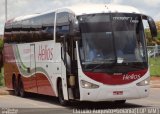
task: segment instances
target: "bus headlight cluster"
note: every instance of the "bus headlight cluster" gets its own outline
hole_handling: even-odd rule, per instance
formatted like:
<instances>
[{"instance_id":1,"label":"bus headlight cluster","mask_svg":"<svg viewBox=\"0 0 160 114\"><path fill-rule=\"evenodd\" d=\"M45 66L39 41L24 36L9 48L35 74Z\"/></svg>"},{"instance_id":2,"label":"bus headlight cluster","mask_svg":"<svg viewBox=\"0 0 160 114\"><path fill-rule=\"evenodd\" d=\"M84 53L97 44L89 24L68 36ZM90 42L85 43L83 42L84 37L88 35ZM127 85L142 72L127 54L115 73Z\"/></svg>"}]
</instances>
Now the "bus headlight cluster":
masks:
<instances>
[{"instance_id":1,"label":"bus headlight cluster","mask_svg":"<svg viewBox=\"0 0 160 114\"><path fill-rule=\"evenodd\" d=\"M99 88L99 86L95 84L82 80L81 81L81 87L84 88L90 89L95 88Z\"/></svg>"},{"instance_id":2,"label":"bus headlight cluster","mask_svg":"<svg viewBox=\"0 0 160 114\"><path fill-rule=\"evenodd\" d=\"M137 82L137 86L144 86L149 85L150 81L150 77L149 77L144 80L138 83Z\"/></svg>"}]
</instances>

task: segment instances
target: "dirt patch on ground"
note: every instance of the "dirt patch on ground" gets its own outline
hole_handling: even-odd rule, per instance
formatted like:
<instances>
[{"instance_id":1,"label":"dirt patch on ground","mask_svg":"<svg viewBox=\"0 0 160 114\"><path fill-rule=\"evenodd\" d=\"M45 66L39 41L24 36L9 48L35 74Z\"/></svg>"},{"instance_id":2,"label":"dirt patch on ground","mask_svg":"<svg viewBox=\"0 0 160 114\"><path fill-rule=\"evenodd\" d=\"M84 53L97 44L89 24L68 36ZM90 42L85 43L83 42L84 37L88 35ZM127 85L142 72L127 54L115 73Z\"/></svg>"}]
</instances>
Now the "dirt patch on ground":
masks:
<instances>
[{"instance_id":1,"label":"dirt patch on ground","mask_svg":"<svg viewBox=\"0 0 160 114\"><path fill-rule=\"evenodd\" d=\"M159 77L157 76L153 76L152 75L151 80L155 81L153 80L157 80L160 81L160 75Z\"/></svg>"},{"instance_id":2,"label":"dirt patch on ground","mask_svg":"<svg viewBox=\"0 0 160 114\"><path fill-rule=\"evenodd\" d=\"M7 88L8 87L0 87L0 95L12 95L13 93L13 91L12 90Z\"/></svg>"}]
</instances>

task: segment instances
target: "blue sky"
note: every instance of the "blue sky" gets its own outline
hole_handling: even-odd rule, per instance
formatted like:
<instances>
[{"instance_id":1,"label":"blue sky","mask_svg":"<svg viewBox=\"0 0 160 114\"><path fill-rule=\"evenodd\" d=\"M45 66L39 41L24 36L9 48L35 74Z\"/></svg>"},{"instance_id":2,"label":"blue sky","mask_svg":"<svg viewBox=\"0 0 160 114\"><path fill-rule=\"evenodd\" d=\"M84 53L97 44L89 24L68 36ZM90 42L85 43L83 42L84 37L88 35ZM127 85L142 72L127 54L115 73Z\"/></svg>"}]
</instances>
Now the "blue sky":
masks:
<instances>
[{"instance_id":1,"label":"blue sky","mask_svg":"<svg viewBox=\"0 0 160 114\"><path fill-rule=\"evenodd\" d=\"M141 12L151 16L157 21L158 20L160 20L160 0L8 0L8 19L10 19L19 16L36 13L44 12L49 10L56 9L62 7L69 6L81 3L112 3L117 4L128 5L133 6L139 9ZM1 13L0 20L0 34L3 34L3 31L5 19L5 0L0 0L0 15Z\"/></svg>"}]
</instances>

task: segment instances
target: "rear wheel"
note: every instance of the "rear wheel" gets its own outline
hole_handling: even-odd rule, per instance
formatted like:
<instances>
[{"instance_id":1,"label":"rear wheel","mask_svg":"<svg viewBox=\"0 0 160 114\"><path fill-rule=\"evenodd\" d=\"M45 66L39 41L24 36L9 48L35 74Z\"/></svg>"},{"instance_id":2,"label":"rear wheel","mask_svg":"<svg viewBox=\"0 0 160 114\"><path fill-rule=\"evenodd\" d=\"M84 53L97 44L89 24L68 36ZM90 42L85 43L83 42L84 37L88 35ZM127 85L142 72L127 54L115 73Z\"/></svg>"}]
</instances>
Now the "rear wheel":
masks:
<instances>
[{"instance_id":1,"label":"rear wheel","mask_svg":"<svg viewBox=\"0 0 160 114\"><path fill-rule=\"evenodd\" d=\"M19 96L19 91L18 84L16 78L13 78L13 84L14 94L17 96Z\"/></svg>"},{"instance_id":2,"label":"rear wheel","mask_svg":"<svg viewBox=\"0 0 160 114\"><path fill-rule=\"evenodd\" d=\"M19 82L19 92L21 97L25 97L25 94L24 87L22 79L20 79Z\"/></svg>"},{"instance_id":3,"label":"rear wheel","mask_svg":"<svg viewBox=\"0 0 160 114\"><path fill-rule=\"evenodd\" d=\"M62 85L62 81L59 81L58 84L58 97L60 104L64 106L67 105L67 101L65 99L64 101L63 90Z\"/></svg>"}]
</instances>

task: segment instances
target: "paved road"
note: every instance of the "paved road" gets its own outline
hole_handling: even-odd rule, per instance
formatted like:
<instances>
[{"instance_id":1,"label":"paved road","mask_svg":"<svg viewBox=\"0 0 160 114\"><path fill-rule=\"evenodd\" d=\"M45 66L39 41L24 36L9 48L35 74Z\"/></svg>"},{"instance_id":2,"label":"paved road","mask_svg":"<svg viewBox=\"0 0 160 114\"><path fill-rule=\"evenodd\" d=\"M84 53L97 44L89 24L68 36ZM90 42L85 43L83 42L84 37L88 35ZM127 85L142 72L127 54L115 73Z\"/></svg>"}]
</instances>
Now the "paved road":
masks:
<instances>
[{"instance_id":1,"label":"paved road","mask_svg":"<svg viewBox=\"0 0 160 114\"><path fill-rule=\"evenodd\" d=\"M53 113L60 114L66 114L75 113L77 114L89 112L87 113L93 113L93 111L95 111L94 113L99 113L97 114L104 113L122 113L122 112L122 111L132 111L132 113L139 113L143 114L146 112L153 114L159 114L160 106L160 88L152 88L151 91L150 96L147 98L140 99L134 100L128 100L126 104L122 105L118 105L114 103L110 102L101 102L97 103L85 102L78 103L80 102L75 102L66 107L63 107L59 105L57 98L40 95L34 94L29 94L27 98L23 98L17 97L13 95L0 95L0 108L1 106L0 114L8 114L5 112L11 112L15 114L55 114ZM123 113L126 113L128 112L124 112Z\"/></svg>"}]
</instances>

